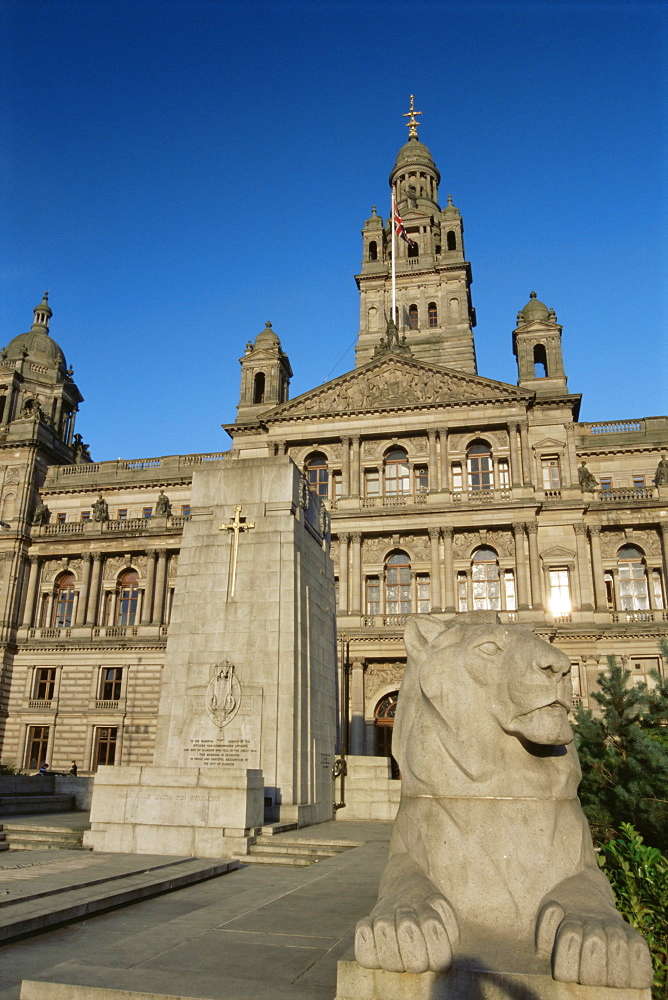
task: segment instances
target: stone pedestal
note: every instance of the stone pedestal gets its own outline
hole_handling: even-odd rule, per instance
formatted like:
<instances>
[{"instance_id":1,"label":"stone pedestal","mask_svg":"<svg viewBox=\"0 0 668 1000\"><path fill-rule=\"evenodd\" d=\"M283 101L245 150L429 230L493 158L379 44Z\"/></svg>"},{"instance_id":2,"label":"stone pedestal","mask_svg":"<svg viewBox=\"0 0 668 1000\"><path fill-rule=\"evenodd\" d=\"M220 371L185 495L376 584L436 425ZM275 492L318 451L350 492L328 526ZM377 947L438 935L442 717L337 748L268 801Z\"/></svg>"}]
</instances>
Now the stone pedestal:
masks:
<instances>
[{"instance_id":1,"label":"stone pedestal","mask_svg":"<svg viewBox=\"0 0 668 1000\"><path fill-rule=\"evenodd\" d=\"M120 768L106 766L100 768L95 779L94 794L90 817L91 829L84 834L84 844L97 850L113 852L218 857L235 853L245 853L248 840L263 823L264 785L261 771L236 768L173 768L149 766L131 766Z\"/></svg>"},{"instance_id":2,"label":"stone pedestal","mask_svg":"<svg viewBox=\"0 0 668 1000\"><path fill-rule=\"evenodd\" d=\"M466 968L464 962L449 972L415 974L363 969L355 961L339 961L338 967L336 1000L651 1000L651 990L613 989L558 982L552 979L547 970L542 973L501 972L484 969Z\"/></svg>"}]
</instances>

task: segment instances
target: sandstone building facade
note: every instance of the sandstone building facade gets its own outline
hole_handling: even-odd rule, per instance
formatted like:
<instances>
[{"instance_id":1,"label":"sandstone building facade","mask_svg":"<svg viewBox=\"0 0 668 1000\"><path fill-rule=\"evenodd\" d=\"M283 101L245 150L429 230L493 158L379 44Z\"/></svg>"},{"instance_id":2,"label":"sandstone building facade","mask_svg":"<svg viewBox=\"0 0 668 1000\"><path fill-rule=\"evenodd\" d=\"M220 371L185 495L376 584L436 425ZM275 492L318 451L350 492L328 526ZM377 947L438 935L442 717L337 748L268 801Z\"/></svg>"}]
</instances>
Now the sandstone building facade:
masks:
<instances>
[{"instance_id":1,"label":"sandstone building facade","mask_svg":"<svg viewBox=\"0 0 668 1000\"><path fill-rule=\"evenodd\" d=\"M269 323L240 358L241 388L236 422L226 425L232 449L218 453L93 462L74 426L81 395L49 328L52 313L46 297L34 310L34 324L0 354L0 440L2 472L0 554L1 760L34 770L44 758L60 769L76 758L83 772L104 764L151 764L160 681L182 536L188 529L192 474L203 463L290 455L330 511L342 669L348 680L351 753L387 755L404 657L402 634L407 615L430 612L447 618L462 610L495 609L506 623L528 625L566 651L574 666L576 697L586 704L609 654L614 653L642 680L654 669L666 671L656 644L668 634L668 460L668 417L622 418L617 422L579 423L580 396L569 391L562 355L562 329L555 314L532 293L511 334L518 367L517 386L477 374L470 265L465 256L463 219L451 198L440 208L440 173L411 118L408 140L399 152L389 180L411 243L398 241L395 256L397 313L391 317L391 227L375 210L364 225L356 369L294 399L289 399L290 363Z\"/></svg>"}]
</instances>

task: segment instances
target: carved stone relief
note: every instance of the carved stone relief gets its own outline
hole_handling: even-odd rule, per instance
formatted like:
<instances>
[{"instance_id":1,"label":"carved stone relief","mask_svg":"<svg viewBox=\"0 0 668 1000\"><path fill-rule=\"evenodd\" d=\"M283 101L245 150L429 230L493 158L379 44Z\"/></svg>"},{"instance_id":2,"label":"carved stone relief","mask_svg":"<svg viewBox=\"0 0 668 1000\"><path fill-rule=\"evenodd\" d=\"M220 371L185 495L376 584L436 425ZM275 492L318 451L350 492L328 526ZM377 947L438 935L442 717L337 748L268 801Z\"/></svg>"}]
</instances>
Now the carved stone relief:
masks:
<instances>
[{"instance_id":1,"label":"carved stone relief","mask_svg":"<svg viewBox=\"0 0 668 1000\"><path fill-rule=\"evenodd\" d=\"M633 532L633 543L641 546L647 555L657 556L661 556L661 545L659 536L655 530L650 529L648 530L637 530Z\"/></svg>"},{"instance_id":2,"label":"carved stone relief","mask_svg":"<svg viewBox=\"0 0 668 1000\"><path fill-rule=\"evenodd\" d=\"M472 549L476 546L480 544L480 536L478 532L459 532L454 535L453 542L453 554L455 559L465 559L469 558Z\"/></svg>"},{"instance_id":3,"label":"carved stone relief","mask_svg":"<svg viewBox=\"0 0 668 1000\"><path fill-rule=\"evenodd\" d=\"M391 545L391 540L381 536L382 537L372 537L364 538L363 543L363 557L366 562L377 562L381 561L385 553Z\"/></svg>"},{"instance_id":4,"label":"carved stone relief","mask_svg":"<svg viewBox=\"0 0 668 1000\"><path fill-rule=\"evenodd\" d=\"M368 667L365 674L365 700L375 707L376 693L390 686L398 688L404 673L405 665L401 663L375 663Z\"/></svg>"},{"instance_id":5,"label":"carved stone relief","mask_svg":"<svg viewBox=\"0 0 668 1000\"><path fill-rule=\"evenodd\" d=\"M512 534L507 531L486 531L486 543L495 549L500 556L507 557L513 556L514 552L514 544Z\"/></svg>"},{"instance_id":6,"label":"carved stone relief","mask_svg":"<svg viewBox=\"0 0 668 1000\"><path fill-rule=\"evenodd\" d=\"M21 478L21 466L11 466L6 468L4 479L4 484L6 485L19 483Z\"/></svg>"}]
</instances>

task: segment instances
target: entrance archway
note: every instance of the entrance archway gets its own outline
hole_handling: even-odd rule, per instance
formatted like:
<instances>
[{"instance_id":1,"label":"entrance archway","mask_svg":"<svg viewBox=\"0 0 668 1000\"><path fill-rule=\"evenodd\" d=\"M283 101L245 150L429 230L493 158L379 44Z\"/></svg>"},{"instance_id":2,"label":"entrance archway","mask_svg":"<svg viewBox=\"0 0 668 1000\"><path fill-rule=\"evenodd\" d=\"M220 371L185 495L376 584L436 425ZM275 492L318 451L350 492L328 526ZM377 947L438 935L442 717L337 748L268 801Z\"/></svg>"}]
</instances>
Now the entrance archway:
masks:
<instances>
[{"instance_id":1,"label":"entrance archway","mask_svg":"<svg viewBox=\"0 0 668 1000\"><path fill-rule=\"evenodd\" d=\"M398 766L392 755L392 736L398 696L398 691L394 691L385 695L377 704L374 714L375 746L375 755L389 757L391 761L392 778L399 778L400 774Z\"/></svg>"}]
</instances>

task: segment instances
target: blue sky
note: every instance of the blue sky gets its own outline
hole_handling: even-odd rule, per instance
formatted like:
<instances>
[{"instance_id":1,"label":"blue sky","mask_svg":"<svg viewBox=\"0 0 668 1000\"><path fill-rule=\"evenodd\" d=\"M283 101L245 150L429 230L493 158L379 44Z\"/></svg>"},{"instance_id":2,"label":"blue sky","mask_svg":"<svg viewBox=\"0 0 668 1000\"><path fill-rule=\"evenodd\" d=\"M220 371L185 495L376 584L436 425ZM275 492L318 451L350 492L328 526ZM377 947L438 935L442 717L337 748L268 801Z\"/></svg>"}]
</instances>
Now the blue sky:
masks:
<instances>
[{"instance_id":1,"label":"blue sky","mask_svg":"<svg viewBox=\"0 0 668 1000\"><path fill-rule=\"evenodd\" d=\"M514 383L517 377L510 339L516 315L534 288L564 326L564 357L571 391L583 393L582 420L606 420L667 412L666 269L666 8L661 2L370 2L233 2L207 0L0 0L4 63L0 71L2 146L0 162L0 343L27 329L46 287L54 314L51 326L84 396L77 426L97 460L219 450L230 441L219 424L234 421L243 346L271 319L293 366L292 396L352 368L359 315L354 275L361 262L361 228L374 202L387 215L389 173L406 133L404 114L411 91L422 114L420 134L441 169L441 200L451 193L464 218L467 255L472 264L479 374Z\"/></svg>"}]
</instances>

